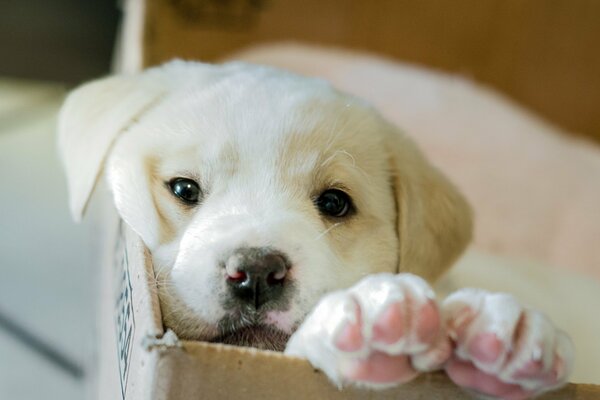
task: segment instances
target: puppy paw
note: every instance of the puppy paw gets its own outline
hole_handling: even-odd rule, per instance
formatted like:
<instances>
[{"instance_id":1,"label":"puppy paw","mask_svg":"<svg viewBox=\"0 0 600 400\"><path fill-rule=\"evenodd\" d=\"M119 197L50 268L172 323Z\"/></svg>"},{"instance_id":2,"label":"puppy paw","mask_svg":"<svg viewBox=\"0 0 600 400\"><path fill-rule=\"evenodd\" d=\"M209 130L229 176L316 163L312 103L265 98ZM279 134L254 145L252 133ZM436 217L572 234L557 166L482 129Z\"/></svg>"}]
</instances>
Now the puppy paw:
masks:
<instances>
[{"instance_id":1,"label":"puppy paw","mask_svg":"<svg viewBox=\"0 0 600 400\"><path fill-rule=\"evenodd\" d=\"M567 335L553 326L549 319L542 313L524 308L510 295L499 293L491 293L474 289L463 289L449 296L442 305L446 323L446 328L455 348L454 353L445 366L446 373L457 384L478 393L493 397L505 399L525 399L558 387L566 383L573 366L574 352L573 344Z\"/></svg>"},{"instance_id":2,"label":"puppy paw","mask_svg":"<svg viewBox=\"0 0 600 400\"><path fill-rule=\"evenodd\" d=\"M340 387L346 384L378 388L399 384L411 380L420 372L439 368L451 355L450 341L444 332L442 322L432 289L423 279L410 274L380 274L367 277L349 289L332 293L324 297L288 342L285 353L308 359L314 367L321 369L332 381Z\"/></svg>"}]
</instances>

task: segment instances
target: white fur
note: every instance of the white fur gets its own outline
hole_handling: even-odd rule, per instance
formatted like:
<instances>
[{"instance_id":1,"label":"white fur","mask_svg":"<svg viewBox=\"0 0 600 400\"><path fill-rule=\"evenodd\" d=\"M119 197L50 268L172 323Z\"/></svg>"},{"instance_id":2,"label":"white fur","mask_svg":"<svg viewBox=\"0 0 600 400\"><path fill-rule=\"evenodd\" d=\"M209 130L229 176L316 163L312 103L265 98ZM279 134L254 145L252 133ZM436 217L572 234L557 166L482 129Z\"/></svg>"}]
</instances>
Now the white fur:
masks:
<instances>
[{"instance_id":1,"label":"white fur","mask_svg":"<svg viewBox=\"0 0 600 400\"><path fill-rule=\"evenodd\" d=\"M435 299L433 290L423 279L411 274L378 274L367 277L349 289L334 292L324 297L289 340L285 354L306 358L316 367L322 370L339 387L349 383L344 376L344 370L355 361L364 359L376 351L392 355L406 354L415 355L427 353L428 347L417 339L414 332L410 332L395 343L387 344L373 341L373 326L378 316L392 303L410 301L413 309L418 309L427 302ZM361 315L364 344L357 352L340 351L334 343L342 328L348 324L357 322L357 313ZM431 370L434 365L429 365L422 359L421 371ZM370 386L379 388L376 384ZM439 363L434 367L440 367Z\"/></svg>"},{"instance_id":2,"label":"white fur","mask_svg":"<svg viewBox=\"0 0 600 400\"><path fill-rule=\"evenodd\" d=\"M410 140L360 100L335 91L323 81L305 78L270 68L235 63L218 66L177 61L137 74L110 77L81 87L69 96L59 118L59 142L68 177L72 212L76 218L81 217L98 176L104 173L120 216L140 236L152 254L164 323L182 337L211 341L220 335L219 322L238 316L225 306L222 298L227 295L225 261L239 247L271 247L287 255L292 266L288 274L290 303L266 313L259 323L270 325L289 335L300 325L322 295L330 293L292 339L288 352L305 356L335 380L340 365L327 344L336 334L339 323L350 318L357 301L365 309L365 321L372 321L392 299L409 298L417 305L433 299L433 292L423 279L408 274L392 275L398 272L410 272L431 281L444 272L465 248L471 233L470 210L461 195L422 155ZM357 211L349 217L336 220L322 216L313 203L320 193L329 188L342 188L351 196ZM432 369L440 356L410 335L393 345L372 347L393 354L413 354L413 364L420 370ZM185 206L169 192L167 182L176 177L187 177L199 183L204 195L196 207ZM481 327L498 323L494 314ZM369 278L346 290L365 276L386 272ZM370 349L364 348L355 356L363 356ZM369 323L363 333L369 337Z\"/></svg>"},{"instance_id":3,"label":"white fur","mask_svg":"<svg viewBox=\"0 0 600 400\"><path fill-rule=\"evenodd\" d=\"M241 246L271 246L287 254L296 266L290 273L296 282L296 297L286 313L275 312L267 318L290 334L322 294L340 287L347 287L368 271L396 270L396 244L393 220L394 202L389 185L385 158L371 160L361 169L354 166L355 160L346 154L358 145L349 141L348 147L340 148L349 137L366 135L378 119L359 101L337 94L323 82L305 79L266 68L236 64L217 66L194 63L174 62L140 74L112 77L83 86L69 96L60 115L60 145L69 180L72 212L77 219L83 211L97 176L103 168L120 215L142 238L152 253L166 318L181 335L207 339L215 334L214 326L225 314L216 294L226 289L219 263L228 253ZM320 218L311 201L318 191L341 182L357 188L373 182L372 190L357 193L354 200L364 211L364 220L354 223L368 226L377 237L370 238L360 230L354 236L344 222L332 224ZM197 179L207 196L195 211L185 210L166 189L163 182L180 175ZM365 145L371 154L382 150L381 138ZM333 249L328 238L345 236L349 241ZM370 251L360 251L352 242L362 241ZM316 172L322 174L320 182L313 181ZM298 149L288 151L286 147L295 145ZM365 167L372 173L365 176Z\"/></svg>"}]
</instances>

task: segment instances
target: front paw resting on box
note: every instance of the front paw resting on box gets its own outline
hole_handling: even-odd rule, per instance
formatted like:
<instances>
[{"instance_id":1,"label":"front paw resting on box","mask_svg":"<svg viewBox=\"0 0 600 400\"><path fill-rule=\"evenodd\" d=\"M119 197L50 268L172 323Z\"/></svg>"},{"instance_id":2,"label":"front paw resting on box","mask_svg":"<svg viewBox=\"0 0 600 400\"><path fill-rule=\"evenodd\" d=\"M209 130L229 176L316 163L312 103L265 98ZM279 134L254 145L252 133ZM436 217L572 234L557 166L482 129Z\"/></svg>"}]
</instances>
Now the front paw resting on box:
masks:
<instances>
[{"instance_id":1,"label":"front paw resting on box","mask_svg":"<svg viewBox=\"0 0 600 400\"><path fill-rule=\"evenodd\" d=\"M349 289L332 293L324 297L289 341L285 353L306 358L339 386L346 384L375 388L387 387L409 381L420 372L443 368L454 382L461 386L485 395L508 399L526 398L562 385L567 379L572 367L573 347L568 337L556 328L541 314L524 308L510 296L469 289L458 291L445 299L441 313L436 303L433 291L421 278L408 274L381 274L368 277Z\"/></svg>"},{"instance_id":2,"label":"front paw resting on box","mask_svg":"<svg viewBox=\"0 0 600 400\"><path fill-rule=\"evenodd\" d=\"M464 289L451 294L444 302L442 306L448 333L452 340L454 349L453 355L445 365L446 372L455 383L478 393L505 399L524 399L561 386L566 382L573 368L574 348L570 338L563 332L556 328L546 316L539 312L524 307L512 296L502 293L492 293L475 289Z\"/></svg>"},{"instance_id":3,"label":"front paw resting on box","mask_svg":"<svg viewBox=\"0 0 600 400\"><path fill-rule=\"evenodd\" d=\"M419 372L437 369L450 357L451 351L450 341L444 332L438 307L435 301L434 292L424 280L411 274L380 274L367 277L349 289L332 293L324 297L288 342L285 353L306 358L316 367L320 369L338 386L349 383L361 386L380 388L407 382L417 376Z\"/></svg>"}]
</instances>

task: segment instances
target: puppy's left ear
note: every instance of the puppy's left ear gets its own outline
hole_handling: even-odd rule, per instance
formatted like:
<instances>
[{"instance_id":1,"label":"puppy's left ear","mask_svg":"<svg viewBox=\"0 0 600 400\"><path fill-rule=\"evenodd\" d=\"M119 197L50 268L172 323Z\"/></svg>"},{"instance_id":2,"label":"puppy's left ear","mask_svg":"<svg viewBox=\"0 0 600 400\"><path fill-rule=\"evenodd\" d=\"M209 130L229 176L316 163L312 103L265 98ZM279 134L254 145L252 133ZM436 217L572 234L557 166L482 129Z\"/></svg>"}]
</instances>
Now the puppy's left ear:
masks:
<instances>
[{"instance_id":1,"label":"puppy's left ear","mask_svg":"<svg viewBox=\"0 0 600 400\"><path fill-rule=\"evenodd\" d=\"M472 215L469 205L454 185L435 167L428 162L414 142L395 128L390 126L388 139L390 152L390 164L398 214L397 218L399 241L399 272L409 272L420 276L432 283L447 270L463 251L471 239L472 231Z\"/></svg>"},{"instance_id":2,"label":"puppy's left ear","mask_svg":"<svg viewBox=\"0 0 600 400\"><path fill-rule=\"evenodd\" d=\"M158 79L149 79L148 73L114 76L87 83L69 94L59 114L58 135L59 150L66 172L69 189L69 200L72 216L77 222L81 219L99 175L108 152L116 137L123 131L147 108L165 93L167 87Z\"/></svg>"}]
</instances>

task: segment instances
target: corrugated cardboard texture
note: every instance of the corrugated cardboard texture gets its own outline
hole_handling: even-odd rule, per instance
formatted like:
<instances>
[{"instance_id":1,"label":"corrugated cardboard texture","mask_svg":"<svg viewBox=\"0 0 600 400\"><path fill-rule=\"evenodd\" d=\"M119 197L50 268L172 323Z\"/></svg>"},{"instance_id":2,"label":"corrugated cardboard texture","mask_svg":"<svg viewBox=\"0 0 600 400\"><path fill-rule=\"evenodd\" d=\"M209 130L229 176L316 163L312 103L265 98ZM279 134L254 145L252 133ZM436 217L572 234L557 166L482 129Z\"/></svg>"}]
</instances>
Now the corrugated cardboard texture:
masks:
<instances>
[{"instance_id":1,"label":"corrugated cardboard texture","mask_svg":"<svg viewBox=\"0 0 600 400\"><path fill-rule=\"evenodd\" d=\"M237 0L227 1L182 0L138 0L146 5L143 32L142 60L145 66L153 65L175 57L205 60L215 60L248 45L264 42L294 40L366 50L400 59L469 75L496 88L563 127L600 140L600 72L600 2L592 0L405 0L372 2L357 0Z\"/></svg>"}]
</instances>

